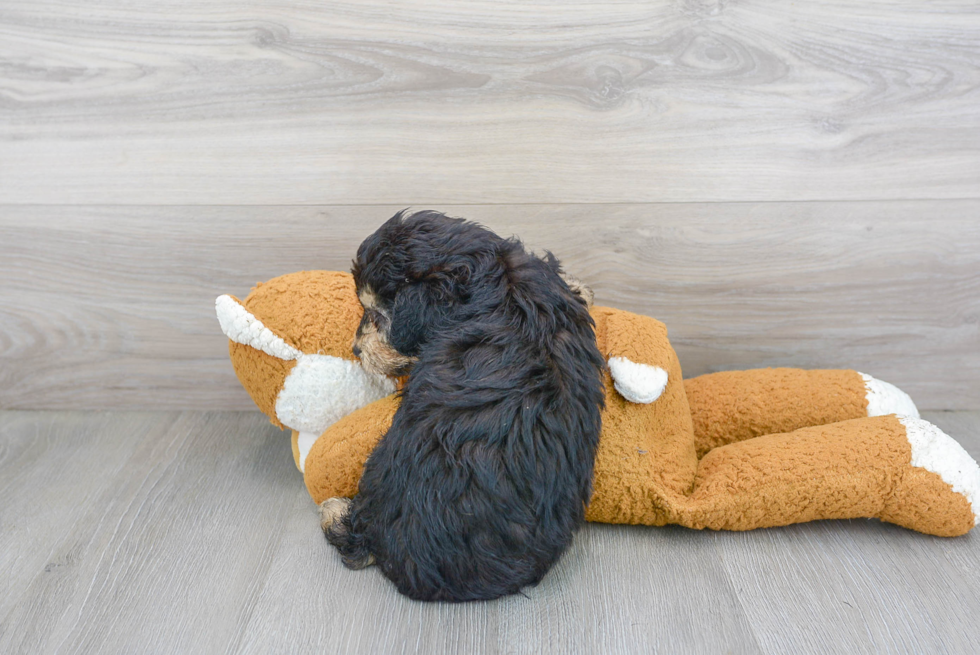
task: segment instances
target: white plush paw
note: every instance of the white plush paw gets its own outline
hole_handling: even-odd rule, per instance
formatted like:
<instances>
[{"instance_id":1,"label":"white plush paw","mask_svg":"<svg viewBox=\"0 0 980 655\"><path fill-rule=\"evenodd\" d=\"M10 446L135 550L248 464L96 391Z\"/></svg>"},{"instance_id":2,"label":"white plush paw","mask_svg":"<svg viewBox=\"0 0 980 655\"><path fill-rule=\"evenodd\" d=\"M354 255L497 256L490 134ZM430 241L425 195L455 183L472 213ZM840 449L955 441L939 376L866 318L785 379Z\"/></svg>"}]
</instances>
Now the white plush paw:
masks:
<instances>
[{"instance_id":1,"label":"white plush paw","mask_svg":"<svg viewBox=\"0 0 980 655\"><path fill-rule=\"evenodd\" d=\"M943 481L950 485L953 491L961 494L969 501L975 517L975 525L980 524L980 469L976 462L958 442L934 425L917 417L899 416L899 421L906 427L906 433L911 449L911 466L924 468L939 475Z\"/></svg>"},{"instance_id":2,"label":"white plush paw","mask_svg":"<svg viewBox=\"0 0 980 655\"><path fill-rule=\"evenodd\" d=\"M299 467L301 472L305 472L305 462L310 451L319 436L319 433L303 432L298 432L297 443L297 447L299 455Z\"/></svg>"},{"instance_id":3,"label":"white plush paw","mask_svg":"<svg viewBox=\"0 0 980 655\"><path fill-rule=\"evenodd\" d=\"M633 403L646 404L652 403L660 397L668 383L668 373L660 367L636 363L622 357L613 357L608 360L609 367L614 383L615 389L625 398Z\"/></svg>"},{"instance_id":4,"label":"white plush paw","mask_svg":"<svg viewBox=\"0 0 980 655\"><path fill-rule=\"evenodd\" d=\"M908 394L892 384L879 380L863 373L859 373L865 382L868 404L867 411L869 417L880 416L891 414L919 418L919 413L914 403Z\"/></svg>"}]
</instances>

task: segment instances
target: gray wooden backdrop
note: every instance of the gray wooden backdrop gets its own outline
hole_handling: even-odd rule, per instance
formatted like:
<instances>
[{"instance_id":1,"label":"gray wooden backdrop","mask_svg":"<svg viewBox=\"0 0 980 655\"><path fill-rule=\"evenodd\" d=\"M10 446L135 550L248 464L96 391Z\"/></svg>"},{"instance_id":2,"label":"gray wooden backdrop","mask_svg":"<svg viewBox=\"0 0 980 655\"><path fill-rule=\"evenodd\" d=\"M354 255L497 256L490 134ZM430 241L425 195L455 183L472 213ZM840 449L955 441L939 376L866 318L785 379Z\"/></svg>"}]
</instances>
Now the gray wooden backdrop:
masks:
<instances>
[{"instance_id":1,"label":"gray wooden backdrop","mask_svg":"<svg viewBox=\"0 0 980 655\"><path fill-rule=\"evenodd\" d=\"M302 268L346 268L359 240L399 207L432 207L475 219L560 255L569 269L596 288L598 302L654 315L667 323L687 374L755 366L854 367L905 387L925 409L980 408L980 4L963 1L869 3L861 0L800 3L711 0L620 2L549 1L413 2L262 0L255 2L3 0L0 4L0 408L248 409L252 405L233 376L211 304L217 293L245 294L255 281Z\"/></svg>"}]
</instances>

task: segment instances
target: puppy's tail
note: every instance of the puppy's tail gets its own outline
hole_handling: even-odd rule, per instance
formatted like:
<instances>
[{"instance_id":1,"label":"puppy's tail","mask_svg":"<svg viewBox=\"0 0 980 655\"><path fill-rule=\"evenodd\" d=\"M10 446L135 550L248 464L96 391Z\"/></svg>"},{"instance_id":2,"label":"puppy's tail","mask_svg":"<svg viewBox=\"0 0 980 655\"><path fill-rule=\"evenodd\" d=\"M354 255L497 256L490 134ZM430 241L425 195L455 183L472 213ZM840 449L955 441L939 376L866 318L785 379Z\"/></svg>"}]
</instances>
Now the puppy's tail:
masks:
<instances>
[{"instance_id":1,"label":"puppy's tail","mask_svg":"<svg viewBox=\"0 0 980 655\"><path fill-rule=\"evenodd\" d=\"M335 547L340 552L344 566L355 570L362 569L375 563L374 555L368 550L363 538L352 531L351 518L351 512L352 500L347 498L330 498L320 504L321 527L329 543Z\"/></svg>"}]
</instances>

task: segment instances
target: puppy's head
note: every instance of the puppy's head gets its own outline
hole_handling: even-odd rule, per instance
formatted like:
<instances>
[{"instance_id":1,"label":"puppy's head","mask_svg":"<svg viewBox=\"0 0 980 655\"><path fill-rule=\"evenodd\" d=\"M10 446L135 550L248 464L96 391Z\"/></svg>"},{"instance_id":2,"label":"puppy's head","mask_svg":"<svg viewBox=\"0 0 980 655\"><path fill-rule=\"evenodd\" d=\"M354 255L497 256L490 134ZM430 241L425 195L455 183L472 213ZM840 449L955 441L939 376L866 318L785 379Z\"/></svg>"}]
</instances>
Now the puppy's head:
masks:
<instances>
[{"instance_id":1,"label":"puppy's head","mask_svg":"<svg viewBox=\"0 0 980 655\"><path fill-rule=\"evenodd\" d=\"M563 274L557 259L549 253L540 258L528 253L517 238L504 239L478 224L430 211L408 214L404 211L398 213L361 244L352 268L356 289L364 311L354 342L354 351L366 369L379 374L399 376L408 374L422 349L434 334L450 332L462 323L481 314L490 315L509 297L527 308L544 298L548 304L558 307L579 304L586 308L591 302L591 290ZM532 287L538 290L527 296Z\"/></svg>"},{"instance_id":2,"label":"puppy's head","mask_svg":"<svg viewBox=\"0 0 980 655\"><path fill-rule=\"evenodd\" d=\"M416 359L416 355L402 353L391 344L392 311L394 303L390 301L383 301L370 284L358 289L358 295L364 310L361 321L357 329L352 351L361 361L363 367L370 372L393 376L402 376L408 374Z\"/></svg>"},{"instance_id":3,"label":"puppy's head","mask_svg":"<svg viewBox=\"0 0 980 655\"><path fill-rule=\"evenodd\" d=\"M490 271L497 254L500 237L479 225L431 211L408 214L404 211L398 213L361 244L352 267L357 293L365 312L354 340L354 350L367 370L388 375L406 375L434 331L447 327L469 299L471 287Z\"/></svg>"}]
</instances>

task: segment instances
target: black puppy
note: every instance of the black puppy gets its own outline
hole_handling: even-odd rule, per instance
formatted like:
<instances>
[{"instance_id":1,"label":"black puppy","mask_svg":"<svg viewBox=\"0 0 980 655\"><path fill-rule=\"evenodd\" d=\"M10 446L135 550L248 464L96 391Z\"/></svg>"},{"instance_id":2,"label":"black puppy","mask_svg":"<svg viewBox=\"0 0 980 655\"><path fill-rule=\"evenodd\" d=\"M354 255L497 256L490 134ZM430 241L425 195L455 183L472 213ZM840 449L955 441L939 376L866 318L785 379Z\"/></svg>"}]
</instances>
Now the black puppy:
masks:
<instances>
[{"instance_id":1,"label":"black puppy","mask_svg":"<svg viewBox=\"0 0 980 655\"><path fill-rule=\"evenodd\" d=\"M329 499L320 507L323 529L350 569L377 563L403 594L418 600L464 601L497 598L538 582L570 544L589 500L601 419L603 359L596 346L593 323L584 300L561 279L559 263L549 252L543 259L528 253L517 239L503 239L482 226L434 212L398 213L360 245L352 269L364 313L354 346L366 369L400 375L410 372L393 423L365 465L355 499Z\"/></svg>"}]
</instances>

